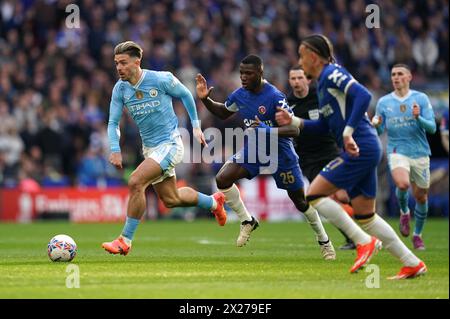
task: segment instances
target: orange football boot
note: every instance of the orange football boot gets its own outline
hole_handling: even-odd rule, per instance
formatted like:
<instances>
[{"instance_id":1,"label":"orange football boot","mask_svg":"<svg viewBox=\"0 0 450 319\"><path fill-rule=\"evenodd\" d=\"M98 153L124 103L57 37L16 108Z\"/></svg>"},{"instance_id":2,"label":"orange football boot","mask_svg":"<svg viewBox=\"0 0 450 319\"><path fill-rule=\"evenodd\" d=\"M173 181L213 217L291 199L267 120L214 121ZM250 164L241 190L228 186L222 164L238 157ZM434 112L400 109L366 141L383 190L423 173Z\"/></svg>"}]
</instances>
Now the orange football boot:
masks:
<instances>
[{"instance_id":1,"label":"orange football boot","mask_svg":"<svg viewBox=\"0 0 450 319\"><path fill-rule=\"evenodd\" d=\"M102 244L102 247L107 251L112 254L116 254L127 255L131 249L131 245L127 245L124 240L122 236L119 236L117 239L111 242L106 242Z\"/></svg>"},{"instance_id":2,"label":"orange football boot","mask_svg":"<svg viewBox=\"0 0 450 319\"><path fill-rule=\"evenodd\" d=\"M406 266L402 267L400 271L397 275L390 277L387 278L391 280L406 279L410 279L423 275L427 272L427 268L424 262L420 261L418 265L414 267L410 267Z\"/></svg>"},{"instance_id":3,"label":"orange football boot","mask_svg":"<svg viewBox=\"0 0 450 319\"><path fill-rule=\"evenodd\" d=\"M222 192L217 192L213 194L214 199L216 200L217 206L215 210L212 210L213 215L214 214L217 221L220 226L224 226L226 222L227 218L227 216L226 212L224 208L225 200L225 196Z\"/></svg>"},{"instance_id":4,"label":"orange football boot","mask_svg":"<svg viewBox=\"0 0 450 319\"><path fill-rule=\"evenodd\" d=\"M372 236L372 239L370 243L364 245L358 244L356 249L357 251L357 256L353 265L350 270L350 273L354 273L356 272L367 263L370 261L371 257L381 249L382 245L381 241L376 238L377 237Z\"/></svg>"}]
</instances>

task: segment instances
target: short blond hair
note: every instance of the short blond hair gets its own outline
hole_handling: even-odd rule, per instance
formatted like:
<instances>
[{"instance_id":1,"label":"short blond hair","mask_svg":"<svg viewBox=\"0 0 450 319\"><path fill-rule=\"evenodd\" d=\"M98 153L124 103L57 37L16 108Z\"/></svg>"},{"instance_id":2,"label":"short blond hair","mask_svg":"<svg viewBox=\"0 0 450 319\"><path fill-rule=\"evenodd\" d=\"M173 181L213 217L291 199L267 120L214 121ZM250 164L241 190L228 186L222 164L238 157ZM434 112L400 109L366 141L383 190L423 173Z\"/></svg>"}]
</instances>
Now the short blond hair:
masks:
<instances>
[{"instance_id":1,"label":"short blond hair","mask_svg":"<svg viewBox=\"0 0 450 319\"><path fill-rule=\"evenodd\" d=\"M131 57L136 57L140 59L142 59L142 55L143 51L141 47L136 43L132 41L124 41L126 42L119 43L114 49L114 55L123 54L127 54Z\"/></svg>"}]
</instances>

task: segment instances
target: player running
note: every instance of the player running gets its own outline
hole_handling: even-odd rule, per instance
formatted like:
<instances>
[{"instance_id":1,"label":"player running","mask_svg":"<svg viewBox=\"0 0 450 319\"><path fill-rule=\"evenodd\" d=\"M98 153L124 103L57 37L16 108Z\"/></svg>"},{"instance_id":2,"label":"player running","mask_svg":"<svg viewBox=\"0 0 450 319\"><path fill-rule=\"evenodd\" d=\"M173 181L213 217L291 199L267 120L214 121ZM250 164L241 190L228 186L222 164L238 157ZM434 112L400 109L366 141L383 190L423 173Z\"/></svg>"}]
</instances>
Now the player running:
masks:
<instances>
[{"instance_id":1,"label":"player running","mask_svg":"<svg viewBox=\"0 0 450 319\"><path fill-rule=\"evenodd\" d=\"M377 180L376 168L382 156L381 146L376 132L366 114L371 96L365 87L360 84L342 67L334 63L333 47L330 41L324 35L313 35L305 38L299 46L299 64L308 76L318 81L318 92L320 112L321 116L319 120L304 120L294 116L280 108L276 115L278 124L299 127L301 131L322 133L331 131L340 147L344 150L337 159L328 164L313 181L308 191L307 200L332 223L347 234L357 245L357 258L354 265L349 271L353 273L359 269L359 259L368 259L381 247L379 237L387 250L402 261L403 266L398 274L389 279L411 278L424 274L427 270L427 266L409 250L396 234L392 227L375 213L375 203ZM327 197L341 188L345 189L350 196L354 211L354 216L364 230L377 237L371 237L359 228L337 203Z\"/></svg>"},{"instance_id":2,"label":"player running","mask_svg":"<svg viewBox=\"0 0 450 319\"><path fill-rule=\"evenodd\" d=\"M339 150L332 134L328 132L324 134L311 134L303 133L294 138L294 146L299 158L300 167L305 177L311 182L329 162L335 159L339 154ZM298 65L289 70L289 83L291 90L287 97L287 102L292 109L295 116L309 120L314 120L319 119L319 115L317 91L315 87L310 87L311 80L307 79L303 71ZM353 209L349 204L349 198L347 193L341 189L331 196L336 202L340 204L349 215L353 217ZM341 250L348 250L355 249L356 245L353 242L345 233L341 231L346 240L345 244L340 247Z\"/></svg>"},{"instance_id":3,"label":"player running","mask_svg":"<svg viewBox=\"0 0 450 319\"><path fill-rule=\"evenodd\" d=\"M290 198L295 205L305 216L315 233L324 260L335 260L335 252L333 246L326 233L316 210L306 202L303 187L302 174L298 162L298 157L295 153L292 142L289 137L298 135L298 129L286 127L282 128L276 128L275 116L276 108L281 107L290 110L286 102L285 95L272 85L263 79L263 64L261 58L255 55L249 55L242 60L239 67L242 86L229 95L225 103L216 102L209 97L213 88L208 88L205 78L199 73L196 78L197 84L197 94L209 111L220 118L225 119L237 113L242 117L247 128L265 132L263 137L259 136L254 140L248 139L241 150L231 157L223 166L216 176L217 187L225 196L226 202L237 214L241 222L240 231L237 241L237 247L243 247L249 239L251 232L257 228L259 224L257 219L249 213L240 196L240 192L235 183L242 178L251 179L260 174L264 166L256 149L263 143L262 139L276 135L275 145L278 145L278 155L270 151L266 145L263 150L263 154L269 154L271 163L276 163L277 167L271 173L276 182L278 188L286 190Z\"/></svg>"},{"instance_id":4,"label":"player running","mask_svg":"<svg viewBox=\"0 0 450 319\"><path fill-rule=\"evenodd\" d=\"M408 66L404 64L395 64L391 71L391 80L395 91L379 99L376 109L376 115L371 121L377 129L378 134L382 134L386 128L388 140L387 147L388 161L392 177L396 187L396 194L400 209L400 233L406 237L410 235L410 213L408 205L409 195L408 190L411 185L416 203L414 212L415 222L415 228L412 240L415 249L424 250L425 246L422 237L423 228L428 212L428 190L430 186L430 159L431 151L427 140L426 133L436 133L436 122L431 104L426 94L410 89L410 83L412 79L412 75Z\"/></svg>"},{"instance_id":5,"label":"player running","mask_svg":"<svg viewBox=\"0 0 450 319\"><path fill-rule=\"evenodd\" d=\"M121 235L115 241L102 243L102 247L110 253L127 255L130 250L132 241L135 231L146 208L145 190L151 184L160 198L168 208L179 207L195 206L210 210L214 213L219 224L223 226L226 221L226 213L223 206L225 199L222 193L216 193L212 196L207 196L188 187L176 188L175 165L182 161L183 153L183 146L180 134L178 130L178 121L173 109L172 102L173 97L181 99L190 117L195 138L200 143L206 145L203 133L198 119L193 96L183 84L169 72L157 72L140 68L143 51L139 45L131 41L127 41L117 45L114 50L114 59L120 79L113 88L108 126L108 134L111 152L109 160L116 168L122 168L122 158L119 143L120 134L119 123L124 105L136 123L142 140L144 160L132 173L128 182L129 192L129 198L126 221Z\"/></svg>"}]
</instances>

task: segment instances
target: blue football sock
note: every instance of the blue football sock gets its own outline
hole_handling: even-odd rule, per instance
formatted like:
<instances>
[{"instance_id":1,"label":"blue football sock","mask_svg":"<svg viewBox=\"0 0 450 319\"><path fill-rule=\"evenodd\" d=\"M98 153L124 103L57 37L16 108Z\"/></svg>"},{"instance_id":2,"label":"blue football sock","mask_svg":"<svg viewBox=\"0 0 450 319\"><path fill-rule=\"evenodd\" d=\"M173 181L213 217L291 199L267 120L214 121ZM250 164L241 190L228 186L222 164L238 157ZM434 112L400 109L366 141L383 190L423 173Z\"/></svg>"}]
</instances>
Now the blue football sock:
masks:
<instances>
[{"instance_id":1,"label":"blue football sock","mask_svg":"<svg viewBox=\"0 0 450 319\"><path fill-rule=\"evenodd\" d=\"M214 201L212 197L199 192L198 193L198 200L197 207L198 207L210 210L212 209Z\"/></svg>"},{"instance_id":2,"label":"blue football sock","mask_svg":"<svg viewBox=\"0 0 450 319\"><path fill-rule=\"evenodd\" d=\"M126 237L127 239L132 240L137 227L140 221L140 219L139 219L128 217L127 216L126 221L122 232L122 236Z\"/></svg>"},{"instance_id":3,"label":"blue football sock","mask_svg":"<svg viewBox=\"0 0 450 319\"><path fill-rule=\"evenodd\" d=\"M403 213L407 213L409 210L408 206L409 194L407 190L405 191L401 190L398 188L396 188L396 197L397 197L400 208Z\"/></svg>"},{"instance_id":4,"label":"blue football sock","mask_svg":"<svg viewBox=\"0 0 450 319\"><path fill-rule=\"evenodd\" d=\"M427 200L424 204L416 203L414 215L415 217L415 229L414 234L417 235L421 235L428 212L428 203Z\"/></svg>"}]
</instances>

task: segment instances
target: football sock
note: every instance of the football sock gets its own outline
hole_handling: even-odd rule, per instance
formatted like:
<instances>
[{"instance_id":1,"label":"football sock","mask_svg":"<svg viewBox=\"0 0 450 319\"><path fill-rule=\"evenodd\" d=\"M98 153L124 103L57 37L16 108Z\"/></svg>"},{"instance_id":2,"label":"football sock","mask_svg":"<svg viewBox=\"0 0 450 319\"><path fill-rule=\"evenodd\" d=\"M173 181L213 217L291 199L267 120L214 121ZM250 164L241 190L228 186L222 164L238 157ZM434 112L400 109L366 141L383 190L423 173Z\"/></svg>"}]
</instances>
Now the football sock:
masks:
<instances>
[{"instance_id":1,"label":"football sock","mask_svg":"<svg viewBox=\"0 0 450 319\"><path fill-rule=\"evenodd\" d=\"M415 218L415 228L414 235L421 235L428 212L428 203L427 201L423 204L421 204L417 202L416 203L414 214Z\"/></svg>"},{"instance_id":2,"label":"football sock","mask_svg":"<svg viewBox=\"0 0 450 319\"><path fill-rule=\"evenodd\" d=\"M235 211L239 218L241 222L246 221L250 221L252 220L252 216L250 214L247 210L240 196L240 193L238 187L234 183L230 188L223 190L218 190L220 191L224 194L226 199L226 203L229 207Z\"/></svg>"},{"instance_id":3,"label":"football sock","mask_svg":"<svg viewBox=\"0 0 450 319\"><path fill-rule=\"evenodd\" d=\"M140 221L140 219L133 218L131 217L127 217L126 220L122 233L122 236L131 241L132 240L137 227Z\"/></svg>"},{"instance_id":4,"label":"football sock","mask_svg":"<svg viewBox=\"0 0 450 319\"><path fill-rule=\"evenodd\" d=\"M320 215L324 216L326 219L336 227L341 230L357 244L366 244L371 242L371 237L362 230L348 215L340 205L333 200L327 197L322 197L321 199L315 200L310 203L316 208Z\"/></svg>"},{"instance_id":5,"label":"football sock","mask_svg":"<svg viewBox=\"0 0 450 319\"><path fill-rule=\"evenodd\" d=\"M365 231L381 240L384 248L390 252L391 254L400 259L401 262L406 266L415 266L419 263L419 259L409 250L397 235L390 225L375 213L368 218L364 219L358 219L358 222Z\"/></svg>"},{"instance_id":6,"label":"football sock","mask_svg":"<svg viewBox=\"0 0 450 319\"><path fill-rule=\"evenodd\" d=\"M210 210L215 209L217 206L217 204L214 198L211 196L206 195L202 193L198 192L198 200L197 207L198 207Z\"/></svg>"},{"instance_id":7,"label":"football sock","mask_svg":"<svg viewBox=\"0 0 450 319\"><path fill-rule=\"evenodd\" d=\"M312 205L309 205L308 209L304 212L303 213L311 227L314 231L319 242L327 242L329 238L324 228L317 211Z\"/></svg>"},{"instance_id":8,"label":"football sock","mask_svg":"<svg viewBox=\"0 0 450 319\"><path fill-rule=\"evenodd\" d=\"M408 202L409 198L409 194L407 190L404 191L398 188L396 188L396 196L402 213L407 214L405 213L409 213Z\"/></svg>"}]
</instances>

